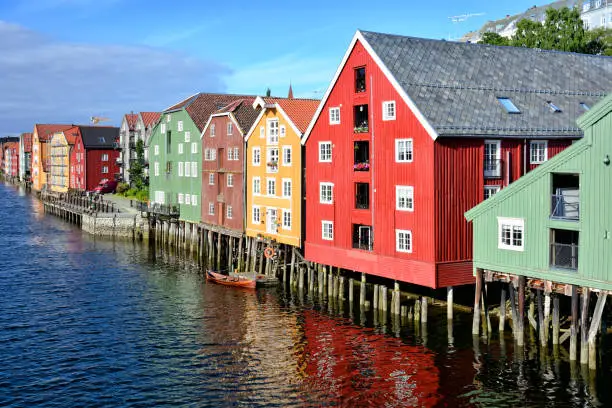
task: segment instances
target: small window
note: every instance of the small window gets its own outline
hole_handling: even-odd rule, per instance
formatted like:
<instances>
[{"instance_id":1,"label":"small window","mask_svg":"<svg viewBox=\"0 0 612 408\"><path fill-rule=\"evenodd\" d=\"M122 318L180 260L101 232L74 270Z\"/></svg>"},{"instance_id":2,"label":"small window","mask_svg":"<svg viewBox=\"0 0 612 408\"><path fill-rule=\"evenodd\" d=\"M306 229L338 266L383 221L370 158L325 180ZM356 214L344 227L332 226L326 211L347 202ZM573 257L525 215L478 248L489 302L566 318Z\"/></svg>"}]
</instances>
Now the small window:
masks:
<instances>
[{"instance_id":1,"label":"small window","mask_svg":"<svg viewBox=\"0 0 612 408\"><path fill-rule=\"evenodd\" d=\"M276 194L276 179L274 178L267 178L267 195L270 196L275 196Z\"/></svg>"},{"instance_id":2,"label":"small window","mask_svg":"<svg viewBox=\"0 0 612 408\"><path fill-rule=\"evenodd\" d=\"M109 170L108 166L103 166L102 169L102 173L104 174L108 174Z\"/></svg>"},{"instance_id":3,"label":"small window","mask_svg":"<svg viewBox=\"0 0 612 408\"><path fill-rule=\"evenodd\" d=\"M355 91L356 93L365 92L366 90L366 72L365 67L360 67L355 69Z\"/></svg>"},{"instance_id":4,"label":"small window","mask_svg":"<svg viewBox=\"0 0 612 408\"><path fill-rule=\"evenodd\" d=\"M185 133L185 142L188 143L190 142L190 133L191 132L187 131Z\"/></svg>"},{"instance_id":5,"label":"small window","mask_svg":"<svg viewBox=\"0 0 612 408\"><path fill-rule=\"evenodd\" d=\"M191 170L190 166L190 162L185 162L184 167L184 176L187 177L191 177L191 173L190 170Z\"/></svg>"},{"instance_id":6,"label":"small window","mask_svg":"<svg viewBox=\"0 0 612 408\"><path fill-rule=\"evenodd\" d=\"M498 217L498 233L499 239L497 248L518 251L524 251L524 219Z\"/></svg>"},{"instance_id":7,"label":"small window","mask_svg":"<svg viewBox=\"0 0 612 408\"><path fill-rule=\"evenodd\" d=\"M504 97L499 97L497 98L501 105L503 106L507 113L517 114L522 113L512 101L510 98Z\"/></svg>"},{"instance_id":8,"label":"small window","mask_svg":"<svg viewBox=\"0 0 612 408\"><path fill-rule=\"evenodd\" d=\"M260 138L265 138L265 128L266 127L262 126L260 128Z\"/></svg>"},{"instance_id":9,"label":"small window","mask_svg":"<svg viewBox=\"0 0 612 408\"><path fill-rule=\"evenodd\" d=\"M233 147L234 156L234 160L239 160L239 149L240 148L236 147L234 149Z\"/></svg>"},{"instance_id":10,"label":"small window","mask_svg":"<svg viewBox=\"0 0 612 408\"><path fill-rule=\"evenodd\" d=\"M395 101L384 101L382 107L383 105L383 121L395 120L396 118L396 106Z\"/></svg>"},{"instance_id":11,"label":"small window","mask_svg":"<svg viewBox=\"0 0 612 408\"><path fill-rule=\"evenodd\" d=\"M558 113L562 112L560 108L557 106L551 101L547 101L547 103L552 112L557 113Z\"/></svg>"},{"instance_id":12,"label":"small window","mask_svg":"<svg viewBox=\"0 0 612 408\"><path fill-rule=\"evenodd\" d=\"M227 157L228 161L232 161L233 159L233 151L230 147L230 149L228 149L227 153Z\"/></svg>"},{"instance_id":13,"label":"small window","mask_svg":"<svg viewBox=\"0 0 612 408\"><path fill-rule=\"evenodd\" d=\"M182 154L184 153L183 149L183 145L184 144L180 143L178 145L178 154Z\"/></svg>"},{"instance_id":14,"label":"small window","mask_svg":"<svg viewBox=\"0 0 612 408\"><path fill-rule=\"evenodd\" d=\"M291 211L287 210L282 210L282 228L288 230L292 229L291 228Z\"/></svg>"},{"instance_id":15,"label":"small window","mask_svg":"<svg viewBox=\"0 0 612 408\"><path fill-rule=\"evenodd\" d=\"M103 154L101 160L104 161L108 161L109 159L109 158L108 154Z\"/></svg>"},{"instance_id":16,"label":"small window","mask_svg":"<svg viewBox=\"0 0 612 408\"><path fill-rule=\"evenodd\" d=\"M530 164L541 164L547 160L547 141L530 141Z\"/></svg>"},{"instance_id":17,"label":"small window","mask_svg":"<svg viewBox=\"0 0 612 408\"><path fill-rule=\"evenodd\" d=\"M489 198L498 192L499 192L500 188L500 186L485 186L484 189L484 198L485 200Z\"/></svg>"},{"instance_id":18,"label":"small window","mask_svg":"<svg viewBox=\"0 0 612 408\"><path fill-rule=\"evenodd\" d=\"M191 195L191 202L192 206L197 206L197 195Z\"/></svg>"},{"instance_id":19,"label":"small window","mask_svg":"<svg viewBox=\"0 0 612 408\"><path fill-rule=\"evenodd\" d=\"M412 251L412 236L411 231L407 230L396 230L396 252L411 253Z\"/></svg>"},{"instance_id":20,"label":"small window","mask_svg":"<svg viewBox=\"0 0 612 408\"><path fill-rule=\"evenodd\" d=\"M194 142L192 143L191 144L191 153L193 154L197 154L197 144L198 143Z\"/></svg>"},{"instance_id":21,"label":"small window","mask_svg":"<svg viewBox=\"0 0 612 408\"><path fill-rule=\"evenodd\" d=\"M216 127L215 129L215 124L211 124L210 129L210 137L215 137Z\"/></svg>"},{"instance_id":22,"label":"small window","mask_svg":"<svg viewBox=\"0 0 612 408\"><path fill-rule=\"evenodd\" d=\"M329 221L322 221L322 239L325 240L333 240L333 222Z\"/></svg>"},{"instance_id":23,"label":"small window","mask_svg":"<svg viewBox=\"0 0 612 408\"><path fill-rule=\"evenodd\" d=\"M209 185L215 185L215 174L213 173L209 173Z\"/></svg>"},{"instance_id":24,"label":"small window","mask_svg":"<svg viewBox=\"0 0 612 408\"><path fill-rule=\"evenodd\" d=\"M320 182L320 203L325 204L332 204L333 202L333 184L331 183L322 182L321 184Z\"/></svg>"},{"instance_id":25,"label":"small window","mask_svg":"<svg viewBox=\"0 0 612 408\"><path fill-rule=\"evenodd\" d=\"M197 166L197 162L191 162L191 176L195 178L198 176Z\"/></svg>"},{"instance_id":26,"label":"small window","mask_svg":"<svg viewBox=\"0 0 612 408\"><path fill-rule=\"evenodd\" d=\"M396 162L400 163L403 162L413 162L413 144L412 139L395 139L395 154Z\"/></svg>"},{"instance_id":27,"label":"small window","mask_svg":"<svg viewBox=\"0 0 612 408\"><path fill-rule=\"evenodd\" d=\"M163 124L163 122L160 126L160 130L162 134L165 134L166 132L166 124Z\"/></svg>"},{"instance_id":28,"label":"small window","mask_svg":"<svg viewBox=\"0 0 612 408\"><path fill-rule=\"evenodd\" d=\"M580 102L580 104L581 108L585 111L589 111L590 109L590 108L586 103L582 102Z\"/></svg>"},{"instance_id":29,"label":"small window","mask_svg":"<svg viewBox=\"0 0 612 408\"><path fill-rule=\"evenodd\" d=\"M177 130L179 131L183 131L183 121L177 121ZM188 141L187 139L186 142Z\"/></svg>"},{"instance_id":30,"label":"small window","mask_svg":"<svg viewBox=\"0 0 612 408\"><path fill-rule=\"evenodd\" d=\"M252 211L252 220L253 224L257 224L261 223L261 216L260 207L258 206L253 206Z\"/></svg>"},{"instance_id":31,"label":"small window","mask_svg":"<svg viewBox=\"0 0 612 408\"><path fill-rule=\"evenodd\" d=\"M267 143L271 145L275 145L278 144L279 136L279 124L278 119L270 119L267 121L268 131L268 138Z\"/></svg>"},{"instance_id":32,"label":"small window","mask_svg":"<svg viewBox=\"0 0 612 408\"><path fill-rule=\"evenodd\" d=\"M166 117L166 122L168 122L168 124L171 120L171 114L168 114Z\"/></svg>"},{"instance_id":33,"label":"small window","mask_svg":"<svg viewBox=\"0 0 612 408\"><path fill-rule=\"evenodd\" d=\"M282 197L286 198L290 198L292 194L292 180L290 179L283 179L282 182Z\"/></svg>"},{"instance_id":34,"label":"small window","mask_svg":"<svg viewBox=\"0 0 612 408\"><path fill-rule=\"evenodd\" d=\"M99 143L104 143L106 142L104 137L99 137Z\"/></svg>"},{"instance_id":35,"label":"small window","mask_svg":"<svg viewBox=\"0 0 612 408\"><path fill-rule=\"evenodd\" d=\"M287 127L286 129L285 125L281 125L280 128L280 137L285 137L287 134Z\"/></svg>"},{"instance_id":36,"label":"small window","mask_svg":"<svg viewBox=\"0 0 612 408\"><path fill-rule=\"evenodd\" d=\"M332 146L331 142L319 142L319 162L332 162L332 157L331 152Z\"/></svg>"},{"instance_id":37,"label":"small window","mask_svg":"<svg viewBox=\"0 0 612 408\"><path fill-rule=\"evenodd\" d=\"M154 174L155 176L159 176L160 170L159 162L155 162L154 165Z\"/></svg>"},{"instance_id":38,"label":"small window","mask_svg":"<svg viewBox=\"0 0 612 408\"><path fill-rule=\"evenodd\" d=\"M253 180L253 195L260 195L261 193L261 181L259 177L254 177Z\"/></svg>"},{"instance_id":39,"label":"small window","mask_svg":"<svg viewBox=\"0 0 612 408\"><path fill-rule=\"evenodd\" d=\"M259 147L255 148L253 148L252 153L252 164L256 166L259 166L261 162L261 151Z\"/></svg>"},{"instance_id":40,"label":"small window","mask_svg":"<svg viewBox=\"0 0 612 408\"><path fill-rule=\"evenodd\" d=\"M159 147L158 145L154 145L154 155L159 155Z\"/></svg>"},{"instance_id":41,"label":"small window","mask_svg":"<svg viewBox=\"0 0 612 408\"><path fill-rule=\"evenodd\" d=\"M227 135L230 136L233 134L233 124L232 122L228 122L227 125Z\"/></svg>"},{"instance_id":42,"label":"small window","mask_svg":"<svg viewBox=\"0 0 612 408\"><path fill-rule=\"evenodd\" d=\"M283 166L291 166L292 156L292 150L291 146L285 146L281 149L283 149Z\"/></svg>"},{"instance_id":43,"label":"small window","mask_svg":"<svg viewBox=\"0 0 612 408\"><path fill-rule=\"evenodd\" d=\"M179 177L183 177L184 173L184 163L182 162L178 162L178 175Z\"/></svg>"},{"instance_id":44,"label":"small window","mask_svg":"<svg viewBox=\"0 0 612 408\"><path fill-rule=\"evenodd\" d=\"M213 202L209 202L208 210L208 214L210 215L214 215L215 213L215 206Z\"/></svg>"},{"instance_id":45,"label":"small window","mask_svg":"<svg viewBox=\"0 0 612 408\"><path fill-rule=\"evenodd\" d=\"M233 187L234 185L234 175L232 174L227 174L227 187Z\"/></svg>"},{"instance_id":46,"label":"small window","mask_svg":"<svg viewBox=\"0 0 612 408\"><path fill-rule=\"evenodd\" d=\"M414 211L414 207L413 186L396 186L396 209L400 211Z\"/></svg>"},{"instance_id":47,"label":"small window","mask_svg":"<svg viewBox=\"0 0 612 408\"><path fill-rule=\"evenodd\" d=\"M233 215L233 211L232 206L227 206L226 214L226 218L228 219L232 219Z\"/></svg>"},{"instance_id":48,"label":"small window","mask_svg":"<svg viewBox=\"0 0 612 408\"><path fill-rule=\"evenodd\" d=\"M329 109L329 115L330 125L333 125L340 124L340 108L338 107L333 107Z\"/></svg>"},{"instance_id":49,"label":"small window","mask_svg":"<svg viewBox=\"0 0 612 408\"><path fill-rule=\"evenodd\" d=\"M185 194L185 204L188 205L190 204L191 200L191 195L189 194Z\"/></svg>"},{"instance_id":50,"label":"small window","mask_svg":"<svg viewBox=\"0 0 612 408\"><path fill-rule=\"evenodd\" d=\"M274 173L278 172L279 151L277 147L273 147L275 148L268 148L267 153L267 172L270 173Z\"/></svg>"}]
</instances>

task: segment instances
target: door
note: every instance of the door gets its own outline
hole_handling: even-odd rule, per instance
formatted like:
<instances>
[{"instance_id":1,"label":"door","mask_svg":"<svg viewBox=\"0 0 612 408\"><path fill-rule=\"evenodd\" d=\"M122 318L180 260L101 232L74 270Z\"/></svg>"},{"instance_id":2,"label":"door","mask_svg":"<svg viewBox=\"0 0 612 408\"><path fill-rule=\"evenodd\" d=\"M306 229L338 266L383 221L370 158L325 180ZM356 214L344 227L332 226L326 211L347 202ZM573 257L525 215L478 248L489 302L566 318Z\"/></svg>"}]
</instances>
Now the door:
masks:
<instances>
[{"instance_id":1,"label":"door","mask_svg":"<svg viewBox=\"0 0 612 408\"><path fill-rule=\"evenodd\" d=\"M278 225L277 224L277 210L275 209L267 209L267 226L266 230L268 233L272 233L276 234Z\"/></svg>"},{"instance_id":2,"label":"door","mask_svg":"<svg viewBox=\"0 0 612 408\"><path fill-rule=\"evenodd\" d=\"M372 250L371 227L365 226L360 226L359 229L359 243L360 249L371 250Z\"/></svg>"}]
</instances>

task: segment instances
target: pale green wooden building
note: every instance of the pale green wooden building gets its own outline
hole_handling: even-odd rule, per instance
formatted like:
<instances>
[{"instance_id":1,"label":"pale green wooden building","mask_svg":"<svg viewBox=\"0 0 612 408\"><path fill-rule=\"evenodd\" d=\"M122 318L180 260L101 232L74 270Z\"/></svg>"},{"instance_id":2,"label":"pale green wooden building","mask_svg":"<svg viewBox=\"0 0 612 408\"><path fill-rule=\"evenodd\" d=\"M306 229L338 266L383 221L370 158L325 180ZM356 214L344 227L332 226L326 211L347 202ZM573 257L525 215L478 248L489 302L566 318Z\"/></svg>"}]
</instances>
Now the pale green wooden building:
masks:
<instances>
[{"instance_id":1,"label":"pale green wooden building","mask_svg":"<svg viewBox=\"0 0 612 408\"><path fill-rule=\"evenodd\" d=\"M612 289L612 94L603 100L578 119L578 125L584 130L584 137L548 161L464 214L467 220L473 223L473 261L474 268L611 291Z\"/></svg>"}]
</instances>

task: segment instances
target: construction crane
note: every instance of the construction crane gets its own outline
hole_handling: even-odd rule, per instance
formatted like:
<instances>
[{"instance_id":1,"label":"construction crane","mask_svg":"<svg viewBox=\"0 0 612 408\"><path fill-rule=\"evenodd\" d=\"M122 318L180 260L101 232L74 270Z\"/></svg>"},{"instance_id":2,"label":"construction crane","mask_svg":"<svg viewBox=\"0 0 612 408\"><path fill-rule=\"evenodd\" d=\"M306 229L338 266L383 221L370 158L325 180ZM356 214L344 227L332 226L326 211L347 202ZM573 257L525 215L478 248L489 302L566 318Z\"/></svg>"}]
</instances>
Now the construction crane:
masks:
<instances>
[{"instance_id":1,"label":"construction crane","mask_svg":"<svg viewBox=\"0 0 612 408\"><path fill-rule=\"evenodd\" d=\"M92 124L92 125L96 125L101 122L105 122L110 121L110 119L105 117L93 116L91 116L90 120Z\"/></svg>"},{"instance_id":2,"label":"construction crane","mask_svg":"<svg viewBox=\"0 0 612 408\"><path fill-rule=\"evenodd\" d=\"M464 14L447 17L454 23L457 23L465 21L470 18L472 17L485 15L485 13L468 13Z\"/></svg>"}]
</instances>

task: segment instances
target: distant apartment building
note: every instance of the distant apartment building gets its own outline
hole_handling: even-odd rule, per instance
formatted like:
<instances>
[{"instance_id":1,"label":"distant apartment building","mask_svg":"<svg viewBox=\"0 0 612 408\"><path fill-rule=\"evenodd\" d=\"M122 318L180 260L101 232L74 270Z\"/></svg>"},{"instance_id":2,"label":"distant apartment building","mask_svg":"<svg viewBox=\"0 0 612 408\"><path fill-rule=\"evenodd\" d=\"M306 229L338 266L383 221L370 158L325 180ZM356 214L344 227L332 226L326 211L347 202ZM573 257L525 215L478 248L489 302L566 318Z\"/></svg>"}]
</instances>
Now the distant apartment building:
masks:
<instances>
[{"instance_id":1,"label":"distant apartment building","mask_svg":"<svg viewBox=\"0 0 612 408\"><path fill-rule=\"evenodd\" d=\"M160 112L141 112L137 114L132 113L124 115L120 129L120 143L121 154L117 160L121 168L121 176L124 182L130 183L130 169L137 158L136 145L139 140L142 140L144 144L144 159L148 162L148 141L151 135L152 129L159 120L160 116ZM148 175L148 169L145 169L145 175Z\"/></svg>"}]
</instances>

